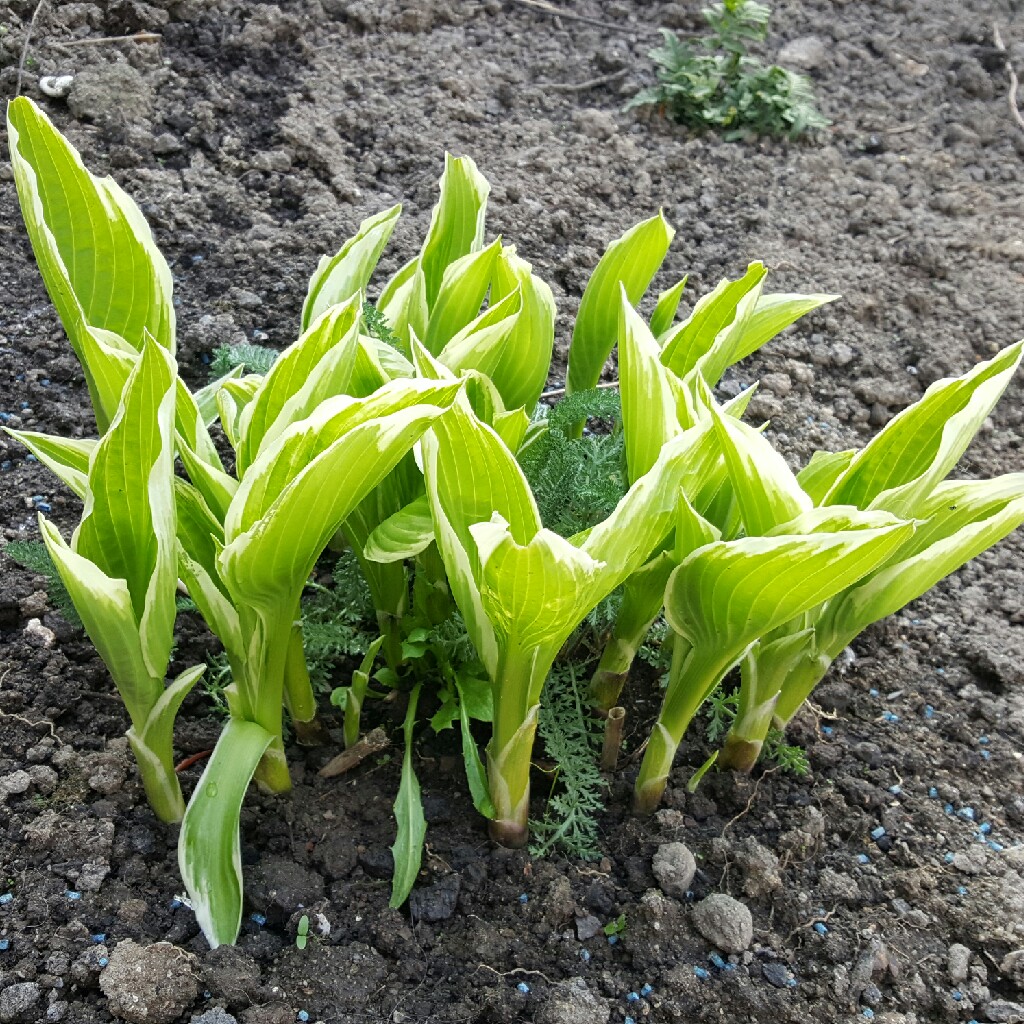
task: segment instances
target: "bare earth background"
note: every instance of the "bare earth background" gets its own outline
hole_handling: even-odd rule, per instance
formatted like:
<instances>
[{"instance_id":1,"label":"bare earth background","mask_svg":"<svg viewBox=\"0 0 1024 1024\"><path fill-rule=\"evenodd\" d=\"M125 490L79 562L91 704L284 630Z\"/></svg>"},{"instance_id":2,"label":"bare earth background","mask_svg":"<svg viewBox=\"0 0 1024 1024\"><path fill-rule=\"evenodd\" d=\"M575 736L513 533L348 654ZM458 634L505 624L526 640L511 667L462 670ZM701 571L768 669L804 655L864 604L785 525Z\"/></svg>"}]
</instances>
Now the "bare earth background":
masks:
<instances>
[{"instance_id":1,"label":"bare earth background","mask_svg":"<svg viewBox=\"0 0 1024 1024\"><path fill-rule=\"evenodd\" d=\"M297 789L284 800L250 796L242 821L249 904L267 923L246 922L238 948L208 952L188 909L176 906L175 832L152 819L120 738L128 723L97 657L47 606L39 579L0 558L0 896L0 1022L137 1020L261 1024L295 1021L419 1022L834 1021L1014 1021L1023 1009L1024 931L1024 578L1020 532L910 608L861 638L845 674L833 672L818 698L836 722L806 712L793 735L810 753L810 777L711 778L691 797L684 783L705 753L697 729L681 756L664 812L644 823L625 815L629 768L612 789L601 863L542 860L489 847L447 744L425 739L419 752L430 824L424 874L410 913L387 910L396 768L388 763L330 783L315 777L331 750L291 752ZM68 101L42 100L93 170L112 174L140 203L175 274L182 373L198 384L215 345L249 338L280 347L294 339L307 279L320 254L334 251L364 217L400 200L407 207L376 282L412 255L426 226L445 149L472 155L493 185L488 229L514 243L556 290L562 350L587 276L609 240L662 205L679 232L658 286L690 273L689 300L759 257L771 267L772 290L840 291L843 296L729 375L726 389L763 380L751 411L796 466L815 449L857 445L939 377L963 371L1024 333L1023 133L1011 118L1003 60L991 43L995 21L1024 72L1024 23L1017 2L778 0L772 44L812 75L831 128L819 144L726 144L621 110L626 98L653 77L646 57L660 24L696 31L698 3L562 1L566 10L615 27L552 18L513 0L283 0L278 4L224 0L48 2L39 11L23 86L38 101L38 74L76 74ZM82 377L37 276L6 161L0 172L0 411L30 429L89 435L93 429ZM78 519L77 502L10 440L0 440L0 517L6 539L37 537L31 496L42 495L67 533ZM753 911L754 943L723 971L691 921L690 900L729 892ZM1022 383L1015 382L958 471L977 477L1022 469ZM650 868L658 846L682 839L701 865L690 899L661 893ZM0 3L0 89L10 97L33 0ZM219 724L205 698L193 696L179 721L181 756L210 747ZM330 933L298 952L287 923L299 903L324 915ZM176 668L204 657L205 635L185 617ZM623 914L628 931L614 946L577 921ZM635 748L654 710L654 695L641 689L629 739ZM158 31L160 44L80 44L81 39ZM166 939L187 952L140 949Z\"/></svg>"}]
</instances>

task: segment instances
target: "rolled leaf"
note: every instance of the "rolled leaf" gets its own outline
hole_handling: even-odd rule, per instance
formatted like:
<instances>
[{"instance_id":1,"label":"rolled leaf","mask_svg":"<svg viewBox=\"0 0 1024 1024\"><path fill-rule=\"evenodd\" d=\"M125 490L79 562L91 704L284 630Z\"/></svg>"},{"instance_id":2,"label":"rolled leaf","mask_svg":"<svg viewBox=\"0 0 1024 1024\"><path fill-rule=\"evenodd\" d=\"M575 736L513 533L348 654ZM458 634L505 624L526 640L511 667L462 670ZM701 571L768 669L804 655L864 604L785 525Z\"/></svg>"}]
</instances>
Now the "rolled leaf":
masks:
<instances>
[{"instance_id":1,"label":"rolled leaf","mask_svg":"<svg viewBox=\"0 0 1024 1024\"><path fill-rule=\"evenodd\" d=\"M240 812L245 793L256 767L274 737L256 723L231 718L224 728L185 813L178 844L178 863L197 921L211 948L234 943L240 929L242 913L242 878L239 827Z\"/></svg>"},{"instance_id":2,"label":"rolled leaf","mask_svg":"<svg viewBox=\"0 0 1024 1024\"><path fill-rule=\"evenodd\" d=\"M22 209L40 271L74 349L83 365L102 433L108 421L99 399L92 370L85 356L87 325L113 332L139 350L147 333L172 354L175 342L175 321L170 270L156 247L149 228L135 203L110 178L97 178L86 169L77 151L66 141L33 101L21 96L9 104L7 118L11 160Z\"/></svg>"},{"instance_id":3,"label":"rolled leaf","mask_svg":"<svg viewBox=\"0 0 1024 1024\"><path fill-rule=\"evenodd\" d=\"M334 257L323 256L310 281L302 312L301 325L303 334L331 306L344 304L354 297L365 293L373 272L401 214L401 204L363 221L355 235L346 242Z\"/></svg>"},{"instance_id":4,"label":"rolled leaf","mask_svg":"<svg viewBox=\"0 0 1024 1024\"><path fill-rule=\"evenodd\" d=\"M916 507L954 467L1004 391L1021 361L1024 345L1022 341L1006 347L991 360L981 363L962 377L939 380L931 385L919 401L894 417L868 445L854 456L849 466L827 493L822 504L849 504L861 508L885 509L899 515L916 515Z\"/></svg>"},{"instance_id":5,"label":"rolled leaf","mask_svg":"<svg viewBox=\"0 0 1024 1024\"><path fill-rule=\"evenodd\" d=\"M595 268L582 297L570 346L567 376L567 391L571 393L593 388L599 381L602 368L616 342L620 311L622 285L631 305L637 305L664 260L675 233L660 211L656 216L635 226L610 245Z\"/></svg>"},{"instance_id":6,"label":"rolled leaf","mask_svg":"<svg viewBox=\"0 0 1024 1024\"><path fill-rule=\"evenodd\" d=\"M408 897L415 883L421 864L426 825L419 782L414 769L412 758L416 708L420 691L420 683L411 690L404 726L404 753L400 785L394 808L397 825L396 841L392 848L395 865L390 904L392 908L400 907Z\"/></svg>"}]
</instances>

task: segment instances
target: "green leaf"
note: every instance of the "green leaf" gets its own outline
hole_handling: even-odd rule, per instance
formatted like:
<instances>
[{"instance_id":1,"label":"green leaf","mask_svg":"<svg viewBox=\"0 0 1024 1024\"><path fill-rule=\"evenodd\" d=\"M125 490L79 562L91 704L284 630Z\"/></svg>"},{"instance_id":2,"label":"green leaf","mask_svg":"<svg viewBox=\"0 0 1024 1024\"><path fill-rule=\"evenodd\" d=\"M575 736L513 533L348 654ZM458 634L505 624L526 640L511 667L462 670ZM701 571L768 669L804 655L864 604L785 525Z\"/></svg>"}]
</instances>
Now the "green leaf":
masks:
<instances>
[{"instance_id":1,"label":"green leaf","mask_svg":"<svg viewBox=\"0 0 1024 1024\"><path fill-rule=\"evenodd\" d=\"M364 549L364 556L373 561L384 563L413 558L427 548L434 541L434 533L428 498L425 493L382 522L371 534Z\"/></svg>"},{"instance_id":2,"label":"green leaf","mask_svg":"<svg viewBox=\"0 0 1024 1024\"><path fill-rule=\"evenodd\" d=\"M147 341L141 356L126 385L121 405L109 428L91 455L89 486L83 518L72 540L73 549L112 578L125 580L139 626L143 655L151 675L162 679L169 659L175 614L174 595L177 580L175 510L173 476L173 432L176 374L173 358L153 341Z\"/></svg>"},{"instance_id":3,"label":"green leaf","mask_svg":"<svg viewBox=\"0 0 1024 1024\"><path fill-rule=\"evenodd\" d=\"M675 318L683 291L689 278L685 276L671 288L659 294L658 300L650 322L650 330L655 338L659 338L668 332Z\"/></svg>"},{"instance_id":4,"label":"green leaf","mask_svg":"<svg viewBox=\"0 0 1024 1024\"><path fill-rule=\"evenodd\" d=\"M656 216L635 226L609 245L590 278L581 301L570 346L567 376L567 391L573 392L591 389L598 383L603 366L615 344L620 316L621 284L632 306L637 304L664 260L674 235L673 230L660 211Z\"/></svg>"},{"instance_id":5,"label":"green leaf","mask_svg":"<svg viewBox=\"0 0 1024 1024\"><path fill-rule=\"evenodd\" d=\"M419 267L423 275L426 304L431 311L441 289L445 269L459 258L482 248L486 207L490 186L469 157L457 158L446 152L445 169L439 183L440 198L432 213L430 224L419 259Z\"/></svg>"},{"instance_id":6,"label":"green leaf","mask_svg":"<svg viewBox=\"0 0 1024 1024\"><path fill-rule=\"evenodd\" d=\"M517 289L489 308L451 338L437 357L438 361L456 374L468 370L476 370L490 377L501 364L508 339L517 324L522 305L522 294Z\"/></svg>"},{"instance_id":7,"label":"green leaf","mask_svg":"<svg viewBox=\"0 0 1024 1024\"><path fill-rule=\"evenodd\" d=\"M720 334L735 321L740 301L759 287L767 272L761 262L751 263L744 276L736 281L722 280L712 292L702 297L696 304L689 318L670 333L662 343L662 362L681 379L696 367L700 359L712 351Z\"/></svg>"},{"instance_id":8,"label":"green leaf","mask_svg":"<svg viewBox=\"0 0 1024 1024\"><path fill-rule=\"evenodd\" d=\"M644 475L654 464L665 443L683 431L677 411L677 390L673 385L670 372L661 362L656 339L632 306L623 288L620 312L618 362L627 465L630 479L635 480Z\"/></svg>"},{"instance_id":9,"label":"green leaf","mask_svg":"<svg viewBox=\"0 0 1024 1024\"><path fill-rule=\"evenodd\" d=\"M10 103L7 114L10 155L22 210L40 271L74 349L83 365L101 432L108 426L91 367L85 356L87 325L118 334L136 349L141 349L147 333L172 354L175 342L175 321L170 270L156 247L149 228L135 203L109 178L97 178L86 169L77 151L65 140L33 101L21 96Z\"/></svg>"},{"instance_id":10,"label":"green leaf","mask_svg":"<svg viewBox=\"0 0 1024 1024\"><path fill-rule=\"evenodd\" d=\"M990 360L979 364L961 377L941 380L931 385L920 400L899 414L857 455L823 499L823 504L850 504L860 508L884 509L899 515L916 515L916 507L955 466L1014 375L1024 353L1024 340L1007 347Z\"/></svg>"},{"instance_id":11,"label":"green leaf","mask_svg":"<svg viewBox=\"0 0 1024 1024\"><path fill-rule=\"evenodd\" d=\"M187 808L179 836L178 855L179 866L197 922L211 947L234 943L240 929L242 914L242 876L239 829L240 812L245 793L257 765L273 739L270 733L255 723L232 718L225 727Z\"/></svg>"},{"instance_id":12,"label":"green leaf","mask_svg":"<svg viewBox=\"0 0 1024 1024\"><path fill-rule=\"evenodd\" d=\"M423 845L426 829L420 787L413 765L412 756L416 709L421 688L419 684L411 691L403 730L405 745L400 785L394 808L397 825L396 841L392 847L395 865L390 903L391 908L400 907L406 900L414 885L421 865Z\"/></svg>"},{"instance_id":13,"label":"green leaf","mask_svg":"<svg viewBox=\"0 0 1024 1024\"><path fill-rule=\"evenodd\" d=\"M440 289L431 308L424 345L436 357L449 341L480 315L482 305L490 287L497 259L502 248L500 237L483 250L470 252L449 264L444 270Z\"/></svg>"},{"instance_id":14,"label":"green leaf","mask_svg":"<svg viewBox=\"0 0 1024 1024\"><path fill-rule=\"evenodd\" d=\"M517 256L515 246L504 246L496 263L491 290L491 303L499 303L518 289L521 299L519 315L497 359L492 363L490 376L502 397L506 410L514 410L523 407L527 415L531 415L546 384L553 350L556 307L550 287L532 272L531 265Z\"/></svg>"},{"instance_id":15,"label":"green leaf","mask_svg":"<svg viewBox=\"0 0 1024 1024\"><path fill-rule=\"evenodd\" d=\"M233 367L224 374L197 391L194 396L196 406L205 426L209 428L218 418L217 394L227 381L239 378L244 370L244 366L240 364Z\"/></svg>"},{"instance_id":16,"label":"green leaf","mask_svg":"<svg viewBox=\"0 0 1024 1024\"><path fill-rule=\"evenodd\" d=\"M829 605L821 631L826 639L831 631L837 637L826 645L833 658L847 645L850 639L869 625L895 612L924 593L941 580L1002 539L1024 522L1024 473L1015 473L984 481L953 481L940 484L929 499L917 506L919 524L914 536L898 549L887 563L865 581L847 591Z\"/></svg>"},{"instance_id":17,"label":"green leaf","mask_svg":"<svg viewBox=\"0 0 1024 1024\"><path fill-rule=\"evenodd\" d=\"M797 481L806 494L810 497L815 506L820 505L825 496L839 478L847 469L857 453L854 448L835 453L815 451L807 465L797 475Z\"/></svg>"},{"instance_id":18,"label":"green leaf","mask_svg":"<svg viewBox=\"0 0 1024 1024\"><path fill-rule=\"evenodd\" d=\"M734 342L734 348L731 358L733 363L750 355L806 314L826 304L837 300L841 296L832 294L813 294L809 295L778 293L761 294L747 323Z\"/></svg>"},{"instance_id":19,"label":"green leaf","mask_svg":"<svg viewBox=\"0 0 1024 1024\"><path fill-rule=\"evenodd\" d=\"M238 423L242 439L238 447L238 474L240 478L261 452L294 423L307 417L327 398L346 394L355 363L361 313L361 298L358 294L342 305L333 305L317 318L299 339L281 354L248 404L243 408Z\"/></svg>"},{"instance_id":20,"label":"green leaf","mask_svg":"<svg viewBox=\"0 0 1024 1024\"><path fill-rule=\"evenodd\" d=\"M486 772L471 730L471 717L467 704L467 698L461 683L457 679L456 686L459 694L458 713L460 721L463 756L467 779L475 809L488 820L494 818L496 812L489 794Z\"/></svg>"},{"instance_id":21,"label":"green leaf","mask_svg":"<svg viewBox=\"0 0 1024 1024\"><path fill-rule=\"evenodd\" d=\"M726 667L736 661L753 641L847 588L882 563L912 535L914 527L886 513L861 513L852 508L810 511L779 529L793 531L768 537L751 537L708 544L689 555L671 575L666 592L666 615L673 629L696 647L717 651Z\"/></svg>"},{"instance_id":22,"label":"green leaf","mask_svg":"<svg viewBox=\"0 0 1024 1024\"><path fill-rule=\"evenodd\" d=\"M388 383L372 397L358 400L340 396L321 403L308 418L292 425L262 452L244 476L225 518L225 548L219 559L223 578L236 599L277 614L283 606L291 609L320 552L358 503L387 476L462 386L456 383L409 380Z\"/></svg>"},{"instance_id":23,"label":"green leaf","mask_svg":"<svg viewBox=\"0 0 1024 1024\"><path fill-rule=\"evenodd\" d=\"M39 516L39 527L42 538L89 636L115 683L133 722L145 722L149 711L159 698L163 686L150 673L143 656L138 621L125 580L111 577L89 559L77 554L63 539L55 525Z\"/></svg>"},{"instance_id":24,"label":"green leaf","mask_svg":"<svg viewBox=\"0 0 1024 1024\"><path fill-rule=\"evenodd\" d=\"M802 489L783 458L758 431L730 416L725 416L712 407L712 417L742 521L747 534L753 536L762 535L782 523L789 521L812 507L811 500Z\"/></svg>"},{"instance_id":25,"label":"green leaf","mask_svg":"<svg viewBox=\"0 0 1024 1024\"><path fill-rule=\"evenodd\" d=\"M301 324L303 333L332 306L344 304L366 291L369 281L402 211L401 204L362 221L355 235L348 240L334 257L323 256L310 280L307 295L303 306Z\"/></svg>"},{"instance_id":26,"label":"green leaf","mask_svg":"<svg viewBox=\"0 0 1024 1024\"><path fill-rule=\"evenodd\" d=\"M28 448L33 454L80 498L84 498L87 491L89 461L98 441L92 439L74 439L28 431L17 431L4 427L5 432Z\"/></svg>"}]
</instances>

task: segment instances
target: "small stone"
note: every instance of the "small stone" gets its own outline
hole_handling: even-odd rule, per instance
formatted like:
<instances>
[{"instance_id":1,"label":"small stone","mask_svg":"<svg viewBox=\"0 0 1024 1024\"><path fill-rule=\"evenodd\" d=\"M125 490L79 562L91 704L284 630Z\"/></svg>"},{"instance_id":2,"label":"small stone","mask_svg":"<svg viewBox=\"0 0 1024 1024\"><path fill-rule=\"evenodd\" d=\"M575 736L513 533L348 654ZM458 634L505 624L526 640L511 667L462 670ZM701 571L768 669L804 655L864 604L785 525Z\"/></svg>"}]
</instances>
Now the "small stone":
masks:
<instances>
[{"instance_id":1,"label":"small stone","mask_svg":"<svg viewBox=\"0 0 1024 1024\"><path fill-rule=\"evenodd\" d=\"M0 994L0 1021L4 1024L11 1024L36 1018L36 1013L30 1013L41 998L41 989L39 984L30 981L13 984L4 989Z\"/></svg>"},{"instance_id":2,"label":"small stone","mask_svg":"<svg viewBox=\"0 0 1024 1024\"><path fill-rule=\"evenodd\" d=\"M611 1015L611 1008L608 1001L592 992L583 978L573 978L553 986L546 997L536 1017L537 1024L607 1024Z\"/></svg>"},{"instance_id":3,"label":"small stone","mask_svg":"<svg viewBox=\"0 0 1024 1024\"><path fill-rule=\"evenodd\" d=\"M986 1021L992 1024L1017 1024L1024 1019L1024 1004L1002 1000L994 1000L987 1003L984 1007L983 1014Z\"/></svg>"},{"instance_id":4,"label":"small stone","mask_svg":"<svg viewBox=\"0 0 1024 1024\"><path fill-rule=\"evenodd\" d=\"M696 872L696 861L690 850L682 842L671 842L659 846L652 859L652 871L663 893L668 896L683 899L690 888Z\"/></svg>"},{"instance_id":5,"label":"small stone","mask_svg":"<svg viewBox=\"0 0 1024 1024\"><path fill-rule=\"evenodd\" d=\"M167 942L160 942L146 947L130 940L120 942L109 958L109 963L100 976L100 986L108 1001L108 1011L130 1024L171 1024L188 1009L198 995L197 964L193 956Z\"/></svg>"},{"instance_id":6,"label":"small stone","mask_svg":"<svg viewBox=\"0 0 1024 1024\"><path fill-rule=\"evenodd\" d=\"M789 978L789 971L785 964L778 961L770 961L761 965L762 974L767 981L776 988L786 988Z\"/></svg>"},{"instance_id":7,"label":"small stone","mask_svg":"<svg viewBox=\"0 0 1024 1024\"><path fill-rule=\"evenodd\" d=\"M777 856L753 838L747 838L734 851L735 861L743 873L743 890L746 895L757 898L778 890L783 886L779 871L779 860Z\"/></svg>"},{"instance_id":8,"label":"small stone","mask_svg":"<svg viewBox=\"0 0 1024 1024\"><path fill-rule=\"evenodd\" d=\"M950 981L954 984L958 984L966 980L968 976L971 953L970 948L958 943L954 943L949 948L947 955L947 962Z\"/></svg>"},{"instance_id":9,"label":"small stone","mask_svg":"<svg viewBox=\"0 0 1024 1024\"><path fill-rule=\"evenodd\" d=\"M825 42L819 37L814 35L806 35L792 40L783 46L779 53L778 60L781 65L785 66L789 65L808 70L813 70L821 67L827 62L828 52Z\"/></svg>"},{"instance_id":10,"label":"small stone","mask_svg":"<svg viewBox=\"0 0 1024 1024\"><path fill-rule=\"evenodd\" d=\"M753 924L750 910L743 904L726 894L711 894L693 908L693 923L702 936L724 952L739 953L747 949L753 940Z\"/></svg>"},{"instance_id":11,"label":"small stone","mask_svg":"<svg viewBox=\"0 0 1024 1024\"><path fill-rule=\"evenodd\" d=\"M43 626L39 618L34 618L29 620L24 628L23 633L26 639L34 646L48 648L53 646L56 641L56 636L54 632L47 627Z\"/></svg>"},{"instance_id":12,"label":"small stone","mask_svg":"<svg viewBox=\"0 0 1024 1024\"><path fill-rule=\"evenodd\" d=\"M593 915L578 915L576 918L576 928L577 936L580 941L586 941L600 934L603 927L600 919Z\"/></svg>"},{"instance_id":13,"label":"small stone","mask_svg":"<svg viewBox=\"0 0 1024 1024\"><path fill-rule=\"evenodd\" d=\"M225 1010L219 1007L213 1007L200 1014L191 1016L190 1024L237 1024L237 1019Z\"/></svg>"},{"instance_id":14,"label":"small stone","mask_svg":"<svg viewBox=\"0 0 1024 1024\"><path fill-rule=\"evenodd\" d=\"M48 610L48 596L45 590L36 590L19 602L19 609L23 618L27 620L32 619L37 619L41 620Z\"/></svg>"},{"instance_id":15,"label":"small stone","mask_svg":"<svg viewBox=\"0 0 1024 1024\"><path fill-rule=\"evenodd\" d=\"M25 794L31 785L31 776L25 771L20 769L0 778L0 803L4 802L9 796Z\"/></svg>"},{"instance_id":16,"label":"small stone","mask_svg":"<svg viewBox=\"0 0 1024 1024\"><path fill-rule=\"evenodd\" d=\"M1000 972L1018 989L1024 992L1024 948L1009 952L1003 959L1000 965Z\"/></svg>"},{"instance_id":17,"label":"small stone","mask_svg":"<svg viewBox=\"0 0 1024 1024\"><path fill-rule=\"evenodd\" d=\"M179 139L173 134L169 132L164 132L157 136L153 141L152 150L155 155L162 156L172 155L179 152L183 149L183 145Z\"/></svg>"}]
</instances>

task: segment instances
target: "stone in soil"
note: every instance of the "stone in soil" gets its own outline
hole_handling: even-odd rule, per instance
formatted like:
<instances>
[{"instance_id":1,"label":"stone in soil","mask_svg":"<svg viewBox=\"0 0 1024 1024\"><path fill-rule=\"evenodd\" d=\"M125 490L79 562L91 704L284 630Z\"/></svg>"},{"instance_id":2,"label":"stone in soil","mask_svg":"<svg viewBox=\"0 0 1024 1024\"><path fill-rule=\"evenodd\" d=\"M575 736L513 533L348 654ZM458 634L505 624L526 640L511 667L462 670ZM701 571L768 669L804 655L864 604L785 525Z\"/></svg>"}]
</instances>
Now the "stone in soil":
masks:
<instances>
[{"instance_id":1,"label":"stone in soil","mask_svg":"<svg viewBox=\"0 0 1024 1024\"><path fill-rule=\"evenodd\" d=\"M663 893L668 896L680 899L684 898L692 883L696 872L696 861L690 850L682 842L670 842L660 846L655 853L652 862L652 871Z\"/></svg>"},{"instance_id":2,"label":"stone in soil","mask_svg":"<svg viewBox=\"0 0 1024 1024\"><path fill-rule=\"evenodd\" d=\"M732 953L740 953L748 948L753 938L753 925L750 910L743 904L731 897L724 894L712 894L695 906L692 913L693 924L702 936L721 950Z\"/></svg>"},{"instance_id":3,"label":"stone in soil","mask_svg":"<svg viewBox=\"0 0 1024 1024\"><path fill-rule=\"evenodd\" d=\"M165 941L149 946L142 946L129 939L118 944L100 978L100 987L107 998L109 1012L130 1024L171 1024L194 1002L198 994L195 957Z\"/></svg>"},{"instance_id":4,"label":"stone in soil","mask_svg":"<svg viewBox=\"0 0 1024 1024\"><path fill-rule=\"evenodd\" d=\"M19 1024L23 1021L27 1021L36 1017L34 1010L41 996L41 989L38 983L29 981L13 984L4 989L0 994L0 1021L4 1024Z\"/></svg>"},{"instance_id":5,"label":"stone in soil","mask_svg":"<svg viewBox=\"0 0 1024 1024\"><path fill-rule=\"evenodd\" d=\"M572 978L553 987L547 996L536 1018L538 1024L607 1024L611 1014L611 1008L608 1001L596 995L582 978Z\"/></svg>"}]
</instances>

